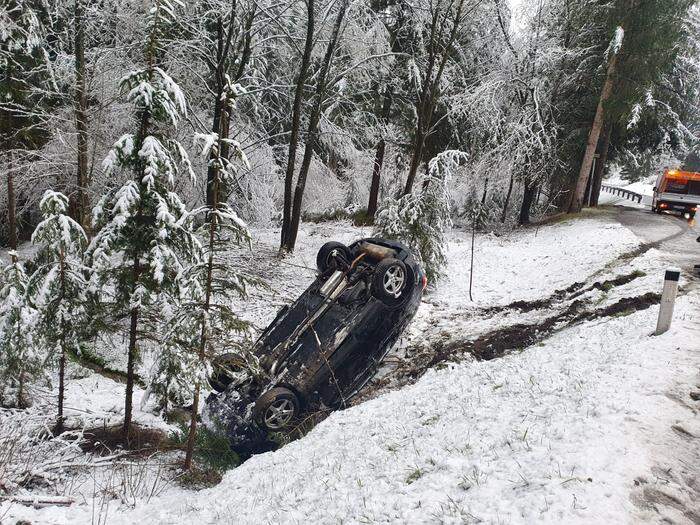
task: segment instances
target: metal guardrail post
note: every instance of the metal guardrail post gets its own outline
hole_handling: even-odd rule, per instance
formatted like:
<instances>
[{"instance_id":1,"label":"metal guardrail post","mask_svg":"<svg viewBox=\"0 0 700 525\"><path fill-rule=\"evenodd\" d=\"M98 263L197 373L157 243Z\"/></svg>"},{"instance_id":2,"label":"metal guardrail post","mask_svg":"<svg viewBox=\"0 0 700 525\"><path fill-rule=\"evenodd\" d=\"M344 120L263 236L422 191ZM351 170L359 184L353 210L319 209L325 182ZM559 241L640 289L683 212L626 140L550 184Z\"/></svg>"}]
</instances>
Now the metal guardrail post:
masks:
<instances>
[{"instance_id":1,"label":"metal guardrail post","mask_svg":"<svg viewBox=\"0 0 700 525\"><path fill-rule=\"evenodd\" d=\"M677 294L680 273L680 269L676 268L668 268L665 273L664 282L660 305L659 313L656 330L654 335L659 335L665 333L669 329L671 325L675 301Z\"/></svg>"}]
</instances>

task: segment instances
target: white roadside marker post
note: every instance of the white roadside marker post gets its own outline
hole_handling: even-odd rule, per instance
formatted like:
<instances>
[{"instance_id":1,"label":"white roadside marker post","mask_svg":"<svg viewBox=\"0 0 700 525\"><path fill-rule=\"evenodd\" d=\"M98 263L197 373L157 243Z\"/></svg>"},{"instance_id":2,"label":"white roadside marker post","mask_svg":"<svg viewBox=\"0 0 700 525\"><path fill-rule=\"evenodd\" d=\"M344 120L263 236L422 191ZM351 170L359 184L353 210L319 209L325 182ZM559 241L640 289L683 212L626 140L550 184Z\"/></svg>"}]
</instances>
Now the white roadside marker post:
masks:
<instances>
[{"instance_id":1,"label":"white roadside marker post","mask_svg":"<svg viewBox=\"0 0 700 525\"><path fill-rule=\"evenodd\" d=\"M677 295L678 285L680 274L680 269L674 268L668 268L665 273L664 284L661 299L659 313L656 330L654 335L659 335L665 333L671 326L675 300Z\"/></svg>"}]
</instances>

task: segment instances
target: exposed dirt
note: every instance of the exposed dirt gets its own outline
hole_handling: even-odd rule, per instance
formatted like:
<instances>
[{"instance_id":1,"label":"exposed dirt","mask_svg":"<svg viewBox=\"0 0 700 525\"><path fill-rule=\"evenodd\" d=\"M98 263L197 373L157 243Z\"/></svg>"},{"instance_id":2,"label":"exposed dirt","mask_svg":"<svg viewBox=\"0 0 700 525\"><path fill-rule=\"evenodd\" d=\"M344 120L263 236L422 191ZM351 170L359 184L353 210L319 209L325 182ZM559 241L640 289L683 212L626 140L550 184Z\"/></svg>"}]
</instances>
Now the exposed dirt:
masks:
<instances>
[{"instance_id":1,"label":"exposed dirt","mask_svg":"<svg viewBox=\"0 0 700 525\"><path fill-rule=\"evenodd\" d=\"M522 312L528 312L541 309L550 309L553 304L576 298L590 291L595 290L608 291L615 287L624 285L629 283L636 279L645 275L643 272L636 270L634 272L603 281L597 281L589 285L585 282L577 282L563 289L557 290L548 297L541 299L530 301L516 301L504 306L495 306L480 310L486 314L492 314L499 313L506 311L518 310Z\"/></svg>"},{"instance_id":2,"label":"exposed dirt","mask_svg":"<svg viewBox=\"0 0 700 525\"><path fill-rule=\"evenodd\" d=\"M132 424L129 434L125 434L121 425L97 427L83 432L83 440L78 444L84 452L92 452L102 456L111 455L117 450L130 451L128 455L139 456L149 455L157 450L161 450L163 445L167 444L167 436L162 430Z\"/></svg>"},{"instance_id":3,"label":"exposed dirt","mask_svg":"<svg viewBox=\"0 0 700 525\"><path fill-rule=\"evenodd\" d=\"M390 376L383 381L373 384L371 388L376 391L391 383L395 385L402 385L414 381L430 368L449 362L457 362L470 356L478 360L489 360L497 358L514 351L522 350L544 340L559 330L587 320L614 316L627 315L637 311L644 310L660 302L660 293L647 293L641 296L624 298L608 306L592 309L586 309L586 302L579 299L572 301L566 309L543 321L535 324L517 324L500 328L484 334L475 339L451 341L427 345L417 345L407 350L407 356ZM591 285L586 289L596 289L607 290L607 284L614 281L621 284L630 281L639 276L630 274L613 280ZM576 292L585 293L580 287Z\"/></svg>"}]
</instances>

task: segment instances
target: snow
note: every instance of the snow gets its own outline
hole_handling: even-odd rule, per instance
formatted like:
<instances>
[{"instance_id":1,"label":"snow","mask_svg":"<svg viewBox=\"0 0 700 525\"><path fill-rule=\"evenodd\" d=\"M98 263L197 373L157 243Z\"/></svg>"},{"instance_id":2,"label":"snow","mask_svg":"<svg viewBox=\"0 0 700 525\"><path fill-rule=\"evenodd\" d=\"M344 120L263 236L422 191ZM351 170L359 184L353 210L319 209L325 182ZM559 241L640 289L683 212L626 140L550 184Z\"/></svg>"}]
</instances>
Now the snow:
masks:
<instances>
[{"instance_id":1,"label":"snow","mask_svg":"<svg viewBox=\"0 0 700 525\"><path fill-rule=\"evenodd\" d=\"M476 305L483 306L504 305L515 301L530 300L548 295L573 283L585 280L597 269L638 245L636 237L624 227L601 218L588 218L579 220L571 220L541 228L529 228L507 236L499 237L494 235L478 236L476 242L473 287L473 295ZM448 266L451 270L430 298L431 302L465 305L469 303L469 267L471 248L470 233L452 233L448 254Z\"/></svg>"},{"instance_id":2,"label":"snow","mask_svg":"<svg viewBox=\"0 0 700 525\"><path fill-rule=\"evenodd\" d=\"M642 202L640 203L603 191L601 191L599 198L599 204L620 204L631 207L647 209L651 206L653 191L657 177L655 175L645 179L631 183L616 176L605 180L603 184L628 190L642 195Z\"/></svg>"},{"instance_id":3,"label":"snow","mask_svg":"<svg viewBox=\"0 0 700 525\"><path fill-rule=\"evenodd\" d=\"M667 395L676 383L693 381L700 352L697 326L692 323L700 304L697 297L681 299L678 304L678 322L672 331L660 337L649 337L657 311L652 309L626 317L586 323L551 338L547 343L495 361L463 364L429 372L416 384L331 416L304 438L276 452L259 455L227 474L219 486L194 494L178 490L131 509L115 509L107 516L110 523L214 523L234 515L237 523L325 523L344 522L425 523L475 521L521 523L623 523L650 516L630 499L638 483L668 492L673 489L650 474L662 458L650 454L662 439L675 439L671 425L691 419L693 410ZM90 520L90 505L51 509L50 523L82 523ZM41 521L47 512L13 506L8 517Z\"/></svg>"},{"instance_id":4,"label":"snow","mask_svg":"<svg viewBox=\"0 0 700 525\"><path fill-rule=\"evenodd\" d=\"M258 455L226 474L220 485L196 493L171 484L155 495L104 505L104 495L92 497L88 486L71 506L36 509L6 502L0 504L0 514L10 522L23 519L39 524L87 523L94 521L94 511L107 523L216 523L228 520L240 523L455 523L483 521L497 523L623 523L649 521L689 522L683 511L698 512L691 488L684 484L700 457L697 447L682 432L700 435L687 389L696 382L700 350L700 294L684 274L671 332L651 338L658 311L656 306L637 313L597 319L563 329L535 345L491 361L468 360L431 369L416 382L330 416L304 437L274 452ZM604 211L583 218L519 230L505 236L477 235L473 303L468 298L470 235L456 231L448 233L446 278L435 284L404 339L431 344L443 330L461 338L515 322L534 322L542 313L513 311L484 317L486 307L544 298L576 282L606 279L639 271L639 276L624 286L588 292L577 298L604 307L621 299L662 289L662 253L654 248L631 260L620 258L640 245L636 237ZM270 290L251 290L251 300L244 304L246 317L262 327L275 313L275 307L293 298L312 278L316 250L329 239L347 242L371 232L343 222L303 226L295 254L281 262L274 258L279 230L253 230L253 251L232 253L232 265L247 262L272 281ZM120 421L124 385L94 375L68 382L71 417L86 409L112 423ZM164 424L150 406L135 415L140 423L156 426ZM680 503L663 506L664 495Z\"/></svg>"},{"instance_id":5,"label":"snow","mask_svg":"<svg viewBox=\"0 0 700 525\"><path fill-rule=\"evenodd\" d=\"M613 53L614 54L618 54L623 44L625 33L622 27L618 26L616 29L615 34L611 43L610 47Z\"/></svg>"}]
</instances>

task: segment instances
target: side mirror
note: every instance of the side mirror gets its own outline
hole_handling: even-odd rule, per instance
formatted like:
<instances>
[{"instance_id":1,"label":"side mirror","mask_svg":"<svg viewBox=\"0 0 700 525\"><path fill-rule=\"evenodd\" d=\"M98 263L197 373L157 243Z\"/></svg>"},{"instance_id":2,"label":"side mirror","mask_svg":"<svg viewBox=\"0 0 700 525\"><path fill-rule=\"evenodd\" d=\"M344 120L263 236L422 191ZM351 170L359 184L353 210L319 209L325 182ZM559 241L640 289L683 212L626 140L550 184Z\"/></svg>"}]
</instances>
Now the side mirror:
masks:
<instances>
[{"instance_id":1,"label":"side mirror","mask_svg":"<svg viewBox=\"0 0 700 525\"><path fill-rule=\"evenodd\" d=\"M657 189L657 188L655 185L653 188L653 191L656 191Z\"/></svg>"},{"instance_id":2,"label":"side mirror","mask_svg":"<svg viewBox=\"0 0 700 525\"><path fill-rule=\"evenodd\" d=\"M696 241L700 243L700 235L696 240Z\"/></svg>"}]
</instances>

